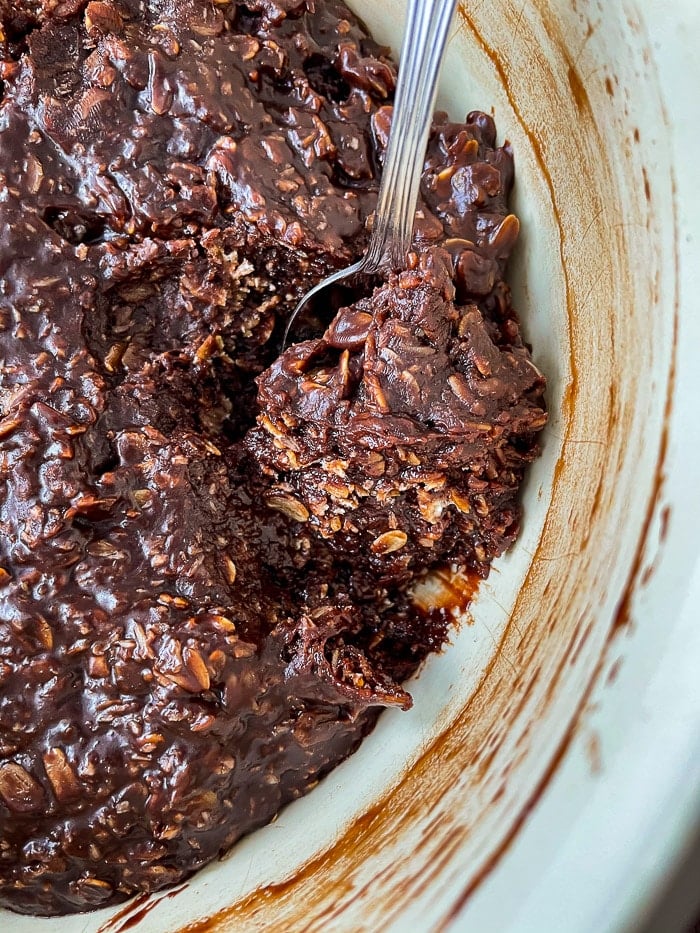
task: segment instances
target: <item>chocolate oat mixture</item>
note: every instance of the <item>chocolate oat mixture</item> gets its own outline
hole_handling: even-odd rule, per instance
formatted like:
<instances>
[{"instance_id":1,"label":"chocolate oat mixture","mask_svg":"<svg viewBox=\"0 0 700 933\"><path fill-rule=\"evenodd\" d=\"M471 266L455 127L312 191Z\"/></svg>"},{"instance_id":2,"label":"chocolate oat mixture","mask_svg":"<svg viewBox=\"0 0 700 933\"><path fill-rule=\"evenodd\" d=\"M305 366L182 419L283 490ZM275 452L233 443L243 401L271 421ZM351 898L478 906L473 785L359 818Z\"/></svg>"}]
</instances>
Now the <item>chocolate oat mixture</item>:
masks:
<instances>
[{"instance_id":1,"label":"chocolate oat mixture","mask_svg":"<svg viewBox=\"0 0 700 933\"><path fill-rule=\"evenodd\" d=\"M297 300L314 281L358 258L367 243L391 118L396 66L340 0L0 0L0 904L26 913L55 914L90 909L177 882L228 849L242 835L266 822L355 749L385 706L411 706L401 684L446 637L446 619L421 616L412 606L411 587L432 568L452 562L483 575L519 531L518 488L544 422L543 378L531 362L502 275L519 230L506 205L514 171L509 147L497 148L493 119L474 112L461 124L436 114L425 165L414 249L406 264L339 312L324 336L279 351L281 332Z\"/></svg>"}]
</instances>

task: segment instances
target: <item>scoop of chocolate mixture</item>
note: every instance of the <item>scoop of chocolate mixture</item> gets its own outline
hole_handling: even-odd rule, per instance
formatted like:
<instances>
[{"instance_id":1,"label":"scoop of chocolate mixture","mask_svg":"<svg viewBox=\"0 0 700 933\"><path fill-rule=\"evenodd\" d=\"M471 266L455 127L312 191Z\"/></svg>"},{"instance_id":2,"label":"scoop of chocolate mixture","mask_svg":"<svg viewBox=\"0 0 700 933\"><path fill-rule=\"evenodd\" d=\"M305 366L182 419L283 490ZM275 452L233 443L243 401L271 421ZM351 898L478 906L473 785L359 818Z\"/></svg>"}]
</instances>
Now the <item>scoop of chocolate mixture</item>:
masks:
<instances>
[{"instance_id":1,"label":"scoop of chocolate mixture","mask_svg":"<svg viewBox=\"0 0 700 933\"><path fill-rule=\"evenodd\" d=\"M411 706L402 683L446 640L447 618L418 613L411 596L413 583L449 560L484 573L518 532L517 490L543 424L543 380L530 361L503 276L519 227L506 202L514 178L510 148L497 146L493 120L477 111L458 124L437 113L426 158L413 253L406 267L340 311L323 338L279 351L284 324L302 293L329 272L360 257L367 241L391 120L396 65L340 0L0 0L0 906L47 915L92 909L180 881L305 792L357 747L385 706Z\"/></svg>"},{"instance_id":2,"label":"scoop of chocolate mixture","mask_svg":"<svg viewBox=\"0 0 700 933\"><path fill-rule=\"evenodd\" d=\"M403 585L428 562L454 561L485 574L492 559L514 541L519 525L517 494L525 466L538 452L534 438L546 420L541 404L543 380L512 324L504 334L497 321L487 320L475 302L456 306L453 263L442 248L409 257L408 266L369 296L340 311L322 339L291 346L259 380L259 426L249 433L248 448L273 481L265 497L268 505L316 528L338 555L352 555L359 573L375 572L386 582Z\"/></svg>"}]
</instances>

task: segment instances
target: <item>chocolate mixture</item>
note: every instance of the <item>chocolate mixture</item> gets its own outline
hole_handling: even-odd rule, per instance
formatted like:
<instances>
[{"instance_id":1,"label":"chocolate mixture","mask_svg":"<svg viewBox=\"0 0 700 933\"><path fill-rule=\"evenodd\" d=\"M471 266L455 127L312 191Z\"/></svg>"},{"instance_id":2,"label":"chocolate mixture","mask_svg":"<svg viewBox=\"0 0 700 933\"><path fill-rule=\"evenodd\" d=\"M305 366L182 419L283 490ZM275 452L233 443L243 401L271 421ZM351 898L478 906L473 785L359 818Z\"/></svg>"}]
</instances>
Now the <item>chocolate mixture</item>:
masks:
<instances>
[{"instance_id":1,"label":"chocolate mixture","mask_svg":"<svg viewBox=\"0 0 700 933\"><path fill-rule=\"evenodd\" d=\"M339 0L0 0L0 905L39 915L85 910L174 883L226 850L243 834L265 823L355 749L384 706L411 706L401 683L446 638L446 619L421 616L412 605L411 586L433 567L454 562L486 576L491 560L513 542L518 530L517 492L527 463L537 455L545 385L523 342L502 274L519 226L505 203L513 181L512 153L496 146L493 120L479 112L456 124L436 114L425 166L413 253L404 268L339 312L324 335L279 353L280 335L296 301L313 282L358 258L366 245L390 123L396 66Z\"/></svg>"}]
</instances>

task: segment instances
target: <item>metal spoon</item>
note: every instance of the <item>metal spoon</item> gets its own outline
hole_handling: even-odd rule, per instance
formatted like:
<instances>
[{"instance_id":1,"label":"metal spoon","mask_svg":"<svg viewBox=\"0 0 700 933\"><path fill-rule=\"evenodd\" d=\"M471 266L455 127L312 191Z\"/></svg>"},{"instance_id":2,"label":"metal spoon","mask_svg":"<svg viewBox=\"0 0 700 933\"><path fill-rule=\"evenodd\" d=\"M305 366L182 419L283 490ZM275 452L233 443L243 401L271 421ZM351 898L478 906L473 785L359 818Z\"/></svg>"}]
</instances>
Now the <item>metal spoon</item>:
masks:
<instances>
[{"instance_id":1,"label":"metal spoon","mask_svg":"<svg viewBox=\"0 0 700 933\"><path fill-rule=\"evenodd\" d=\"M356 263L327 277L305 294L293 312L284 334L283 348L289 344L293 326L306 306L324 290L345 280L360 275L373 275L388 267L395 269L401 267L411 246L416 208L427 143L437 90L437 83L447 37L457 0L409 0L407 21L401 56L390 137L386 153L371 237L365 255Z\"/></svg>"}]
</instances>

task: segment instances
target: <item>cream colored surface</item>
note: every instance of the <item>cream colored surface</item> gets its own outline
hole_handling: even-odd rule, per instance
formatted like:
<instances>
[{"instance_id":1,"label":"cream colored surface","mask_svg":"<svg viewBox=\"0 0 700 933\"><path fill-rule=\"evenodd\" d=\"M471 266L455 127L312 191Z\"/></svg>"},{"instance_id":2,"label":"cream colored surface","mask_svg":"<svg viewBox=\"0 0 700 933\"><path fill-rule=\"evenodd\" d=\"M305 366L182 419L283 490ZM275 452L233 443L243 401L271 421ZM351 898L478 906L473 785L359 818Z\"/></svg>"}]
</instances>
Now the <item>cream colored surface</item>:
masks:
<instances>
[{"instance_id":1,"label":"cream colored surface","mask_svg":"<svg viewBox=\"0 0 700 933\"><path fill-rule=\"evenodd\" d=\"M683 603L699 547L689 520L700 508L690 465L699 452L697 428L685 426L693 391L700 398L700 373L687 349L699 336L690 257L699 229L686 180L700 137L676 115L690 112L700 75L690 53L700 38L695 2L603 4L576 0L474 0L459 21L444 74L442 102L457 118L473 108L493 109L501 136L511 139L517 159L516 207L524 233L512 271L515 295L538 364L548 376L550 419L543 456L531 472L525 495L526 523L519 545L497 566L473 607L474 623L456 632L451 650L432 660L413 686L416 707L410 714L388 713L359 752L270 826L241 843L224 862L201 873L179 894L150 902L154 907L134 929L159 933L185 927L194 930L368 930L580 931L623 930L651 897L662 873L652 847L667 861L681 850L685 826L673 809L674 787L688 819L698 802L688 761L699 748L698 691L688 667L700 647ZM127 915L110 924L108 912L55 922L0 915L0 926L20 933L119 930ZM353 2L380 39L399 45L400 2ZM657 771L641 753L657 740L669 757ZM653 698L673 708L662 721ZM649 769L635 775L628 770L637 760ZM687 75L686 98L673 100ZM696 149L678 145L690 133Z\"/></svg>"}]
</instances>

